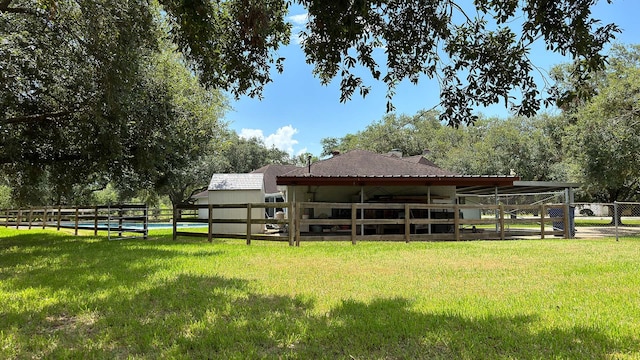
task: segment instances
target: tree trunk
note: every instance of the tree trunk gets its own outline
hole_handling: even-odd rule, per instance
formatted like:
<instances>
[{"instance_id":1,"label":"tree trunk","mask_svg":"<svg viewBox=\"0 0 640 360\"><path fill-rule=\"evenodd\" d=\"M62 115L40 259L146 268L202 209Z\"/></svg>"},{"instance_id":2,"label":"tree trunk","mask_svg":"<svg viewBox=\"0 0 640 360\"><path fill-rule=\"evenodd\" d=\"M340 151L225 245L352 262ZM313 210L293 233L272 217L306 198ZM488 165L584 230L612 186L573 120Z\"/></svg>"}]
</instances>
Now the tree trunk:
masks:
<instances>
[{"instance_id":1,"label":"tree trunk","mask_svg":"<svg viewBox=\"0 0 640 360\"><path fill-rule=\"evenodd\" d=\"M615 226L619 226L623 225L621 220L622 216L622 213L619 207L616 212L615 207L615 205L608 205L609 211L609 213L611 217L611 221L608 225Z\"/></svg>"}]
</instances>

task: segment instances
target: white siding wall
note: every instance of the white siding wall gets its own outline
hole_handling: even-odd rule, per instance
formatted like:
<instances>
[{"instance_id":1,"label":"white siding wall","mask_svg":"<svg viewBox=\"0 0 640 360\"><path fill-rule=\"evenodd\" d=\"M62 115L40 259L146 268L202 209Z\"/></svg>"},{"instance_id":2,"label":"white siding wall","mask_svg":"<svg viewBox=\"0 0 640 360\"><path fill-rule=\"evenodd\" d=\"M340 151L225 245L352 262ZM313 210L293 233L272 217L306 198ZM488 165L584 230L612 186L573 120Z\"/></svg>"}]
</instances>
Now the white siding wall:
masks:
<instances>
[{"instance_id":1,"label":"white siding wall","mask_svg":"<svg viewBox=\"0 0 640 360\"><path fill-rule=\"evenodd\" d=\"M201 219L208 219L208 209L198 209L198 218ZM197 199L195 204L198 205L208 205L208 198L203 197Z\"/></svg>"},{"instance_id":2,"label":"white siding wall","mask_svg":"<svg viewBox=\"0 0 640 360\"><path fill-rule=\"evenodd\" d=\"M264 191L260 190L209 190L209 204L233 204L256 203L264 203ZM246 219L246 209L214 209L212 214L214 219ZM214 224L213 233L230 234L246 234L246 224ZM252 218L256 219L265 217L263 208L252 209ZM252 227L252 233L262 233L264 224L254 224Z\"/></svg>"}]
</instances>

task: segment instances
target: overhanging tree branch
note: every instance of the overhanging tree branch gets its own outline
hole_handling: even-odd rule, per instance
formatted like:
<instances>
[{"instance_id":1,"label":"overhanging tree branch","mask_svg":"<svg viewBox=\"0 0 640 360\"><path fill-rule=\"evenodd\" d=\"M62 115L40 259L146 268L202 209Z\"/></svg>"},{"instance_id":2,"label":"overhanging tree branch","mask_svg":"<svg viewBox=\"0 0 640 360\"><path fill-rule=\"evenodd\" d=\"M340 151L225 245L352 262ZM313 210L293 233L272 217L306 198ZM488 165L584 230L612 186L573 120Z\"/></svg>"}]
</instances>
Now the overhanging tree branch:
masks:
<instances>
[{"instance_id":1,"label":"overhanging tree branch","mask_svg":"<svg viewBox=\"0 0 640 360\"><path fill-rule=\"evenodd\" d=\"M26 123L38 122L47 120L52 119L64 117L69 115L72 113L69 111L62 111L58 112L39 114L34 114L8 118L2 120L1 123L5 124Z\"/></svg>"}]
</instances>

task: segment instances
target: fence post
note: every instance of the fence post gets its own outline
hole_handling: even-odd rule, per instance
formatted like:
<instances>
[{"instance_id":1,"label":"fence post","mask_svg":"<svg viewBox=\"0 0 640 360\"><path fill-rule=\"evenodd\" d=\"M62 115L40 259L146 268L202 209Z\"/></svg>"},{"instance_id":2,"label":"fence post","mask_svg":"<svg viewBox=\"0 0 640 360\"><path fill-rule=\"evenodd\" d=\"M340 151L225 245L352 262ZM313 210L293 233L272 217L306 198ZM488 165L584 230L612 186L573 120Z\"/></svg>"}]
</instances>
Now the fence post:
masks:
<instances>
[{"instance_id":1,"label":"fence post","mask_svg":"<svg viewBox=\"0 0 640 360\"><path fill-rule=\"evenodd\" d=\"M47 212L47 207L45 206L43 210L42 221L42 229L45 229L46 227L48 213Z\"/></svg>"},{"instance_id":2,"label":"fence post","mask_svg":"<svg viewBox=\"0 0 640 360\"><path fill-rule=\"evenodd\" d=\"M293 204L290 200L288 203L288 209L287 213L288 219L289 225L288 223L288 228L289 246L294 246L295 234L294 217L293 219L294 212L293 208Z\"/></svg>"},{"instance_id":3,"label":"fence post","mask_svg":"<svg viewBox=\"0 0 640 360\"><path fill-rule=\"evenodd\" d=\"M94 236L97 236L98 234L98 215L99 209L98 211L98 206L95 206L94 209Z\"/></svg>"},{"instance_id":4,"label":"fence post","mask_svg":"<svg viewBox=\"0 0 640 360\"><path fill-rule=\"evenodd\" d=\"M123 217L123 213L122 204L118 204L117 217L118 215L118 237L122 237L122 231Z\"/></svg>"},{"instance_id":5,"label":"fence post","mask_svg":"<svg viewBox=\"0 0 640 360\"><path fill-rule=\"evenodd\" d=\"M173 214L172 218L173 226L173 240L175 241L177 238L177 223L178 213L177 204L174 204L173 207Z\"/></svg>"},{"instance_id":6,"label":"fence post","mask_svg":"<svg viewBox=\"0 0 640 360\"><path fill-rule=\"evenodd\" d=\"M212 243L212 242L213 236L212 238L213 230L213 206L214 205L210 204L208 206L208 242Z\"/></svg>"},{"instance_id":7,"label":"fence post","mask_svg":"<svg viewBox=\"0 0 640 360\"><path fill-rule=\"evenodd\" d=\"M499 218L500 234L500 238L501 240L505 240L505 227L504 210L504 206L505 205L501 204L499 206Z\"/></svg>"},{"instance_id":8,"label":"fence post","mask_svg":"<svg viewBox=\"0 0 640 360\"><path fill-rule=\"evenodd\" d=\"M356 203L352 203L351 206L351 240L353 245L357 244L356 243L357 231L356 223L357 215L357 210Z\"/></svg>"},{"instance_id":9,"label":"fence post","mask_svg":"<svg viewBox=\"0 0 640 360\"><path fill-rule=\"evenodd\" d=\"M20 209L18 209L16 225L16 229L19 229L19 227L21 220L22 214L22 210Z\"/></svg>"},{"instance_id":10,"label":"fence post","mask_svg":"<svg viewBox=\"0 0 640 360\"><path fill-rule=\"evenodd\" d=\"M76 205L75 212L75 218L74 235L78 235L79 216L79 209Z\"/></svg>"},{"instance_id":11,"label":"fence post","mask_svg":"<svg viewBox=\"0 0 640 360\"><path fill-rule=\"evenodd\" d=\"M247 207L247 222L246 237L247 245L251 245L251 233L252 225L251 227L252 216L251 211L252 213L252 204L248 202Z\"/></svg>"},{"instance_id":12,"label":"fence post","mask_svg":"<svg viewBox=\"0 0 640 360\"><path fill-rule=\"evenodd\" d=\"M564 219L563 218L564 230L564 235L565 239L570 239L571 237L570 220L569 209L569 205L565 203L563 207Z\"/></svg>"},{"instance_id":13,"label":"fence post","mask_svg":"<svg viewBox=\"0 0 640 360\"><path fill-rule=\"evenodd\" d=\"M148 215L149 217L148 205L145 204L143 211L143 215L144 217L143 222L143 226L144 230L143 239L146 240L148 239Z\"/></svg>"},{"instance_id":14,"label":"fence post","mask_svg":"<svg viewBox=\"0 0 640 360\"><path fill-rule=\"evenodd\" d=\"M619 241L618 222L619 224L618 215L618 210L619 212L618 206L618 202L616 201L614 201L614 215L615 233L616 241Z\"/></svg>"},{"instance_id":15,"label":"fence post","mask_svg":"<svg viewBox=\"0 0 640 360\"><path fill-rule=\"evenodd\" d=\"M546 205L542 204L540 206L540 214L541 232L541 239L544 239L545 237L545 206Z\"/></svg>"},{"instance_id":16,"label":"fence post","mask_svg":"<svg viewBox=\"0 0 640 360\"><path fill-rule=\"evenodd\" d=\"M405 203L405 210L404 208L405 214L405 220L404 218L405 224L404 228L405 234L405 242L408 243L410 242L410 227L411 223L410 216L410 207L408 203Z\"/></svg>"}]
</instances>

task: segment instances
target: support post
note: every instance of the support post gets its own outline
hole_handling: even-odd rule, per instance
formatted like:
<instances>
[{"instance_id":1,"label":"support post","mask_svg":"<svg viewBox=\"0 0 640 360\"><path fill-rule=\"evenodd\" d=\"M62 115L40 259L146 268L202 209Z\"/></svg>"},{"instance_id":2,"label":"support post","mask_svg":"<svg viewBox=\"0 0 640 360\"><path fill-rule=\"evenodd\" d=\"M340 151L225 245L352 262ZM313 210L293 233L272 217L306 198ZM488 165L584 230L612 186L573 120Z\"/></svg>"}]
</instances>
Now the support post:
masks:
<instances>
[{"instance_id":1,"label":"support post","mask_svg":"<svg viewBox=\"0 0 640 360\"><path fill-rule=\"evenodd\" d=\"M32 227L33 217L33 210L30 206L28 216L28 228L30 231Z\"/></svg>"},{"instance_id":2,"label":"support post","mask_svg":"<svg viewBox=\"0 0 640 360\"><path fill-rule=\"evenodd\" d=\"M355 203L351 203L351 240L353 245L357 244L356 243L357 231L356 225L357 213L357 207Z\"/></svg>"},{"instance_id":3,"label":"support post","mask_svg":"<svg viewBox=\"0 0 640 360\"><path fill-rule=\"evenodd\" d=\"M45 229L46 227L48 213L47 212L47 207L45 206L43 210L42 221L42 229Z\"/></svg>"},{"instance_id":4,"label":"support post","mask_svg":"<svg viewBox=\"0 0 640 360\"><path fill-rule=\"evenodd\" d=\"M295 242L297 247L301 246L300 245L300 218L301 216L299 215L300 209L299 203L296 200L294 207L294 212L293 216L294 216L295 237Z\"/></svg>"},{"instance_id":5,"label":"support post","mask_svg":"<svg viewBox=\"0 0 640 360\"><path fill-rule=\"evenodd\" d=\"M360 193L360 203L363 204L364 202L364 186L361 186ZM364 221L362 221L360 225L360 232L361 236L364 236L365 235L364 230ZM365 212L363 207L361 210L361 214L360 219L363 220L364 220L364 214Z\"/></svg>"},{"instance_id":6,"label":"support post","mask_svg":"<svg viewBox=\"0 0 640 360\"><path fill-rule=\"evenodd\" d=\"M18 209L16 225L16 229L19 229L19 227L21 220L22 214L22 210L20 209Z\"/></svg>"},{"instance_id":7,"label":"support post","mask_svg":"<svg viewBox=\"0 0 640 360\"><path fill-rule=\"evenodd\" d=\"M460 222L459 205L455 204L457 205L454 205L454 236L456 241L460 241Z\"/></svg>"}]
</instances>

